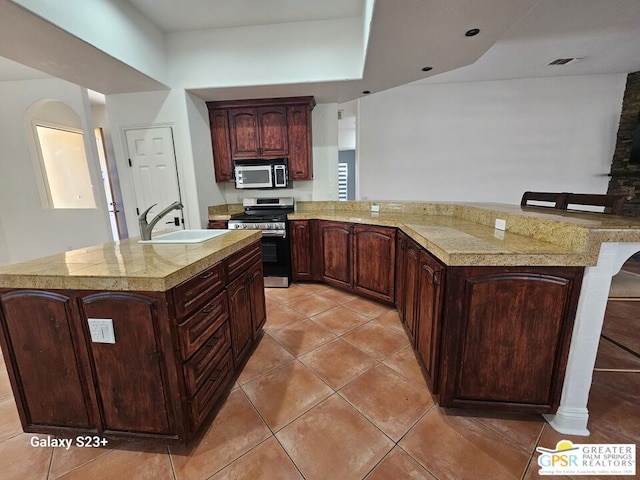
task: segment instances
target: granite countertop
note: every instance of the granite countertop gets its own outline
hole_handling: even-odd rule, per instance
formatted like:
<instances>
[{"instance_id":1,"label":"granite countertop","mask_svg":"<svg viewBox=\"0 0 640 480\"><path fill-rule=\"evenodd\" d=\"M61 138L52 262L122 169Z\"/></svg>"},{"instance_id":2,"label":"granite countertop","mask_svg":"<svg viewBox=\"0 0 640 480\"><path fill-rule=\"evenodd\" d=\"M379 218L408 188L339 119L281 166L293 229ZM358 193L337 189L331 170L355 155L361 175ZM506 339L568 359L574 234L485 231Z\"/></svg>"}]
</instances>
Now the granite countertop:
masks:
<instances>
[{"instance_id":1,"label":"granite countertop","mask_svg":"<svg viewBox=\"0 0 640 480\"><path fill-rule=\"evenodd\" d=\"M138 237L70 251L38 259L0 267L0 288L73 289L135 291L166 291L201 271L211 266L260 238L260 231L232 231L202 243L192 244L138 244Z\"/></svg>"},{"instance_id":2,"label":"granite countertop","mask_svg":"<svg viewBox=\"0 0 640 480\"><path fill-rule=\"evenodd\" d=\"M485 266L588 266L596 264L601 243L605 241L622 242L640 242L640 219L602 214L559 211L538 207L526 207L498 204L427 202L297 202L295 214L289 214L289 219L318 219L396 227L403 231L448 266L478 265ZM497 218L506 220L506 231L497 230L493 227ZM371 212L371 204L378 205L379 213Z\"/></svg>"}]
</instances>

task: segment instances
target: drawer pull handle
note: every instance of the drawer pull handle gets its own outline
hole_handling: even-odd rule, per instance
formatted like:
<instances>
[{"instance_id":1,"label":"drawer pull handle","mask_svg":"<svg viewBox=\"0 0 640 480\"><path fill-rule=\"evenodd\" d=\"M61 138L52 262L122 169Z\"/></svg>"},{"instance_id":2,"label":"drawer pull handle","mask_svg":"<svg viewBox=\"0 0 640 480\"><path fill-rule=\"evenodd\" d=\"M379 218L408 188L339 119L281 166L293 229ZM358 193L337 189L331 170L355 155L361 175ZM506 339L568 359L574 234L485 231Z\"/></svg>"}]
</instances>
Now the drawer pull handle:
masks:
<instances>
[{"instance_id":1,"label":"drawer pull handle","mask_svg":"<svg viewBox=\"0 0 640 480\"><path fill-rule=\"evenodd\" d=\"M209 278L215 274L213 273L215 272L211 271L204 274L199 277L201 279L205 279Z\"/></svg>"},{"instance_id":2,"label":"drawer pull handle","mask_svg":"<svg viewBox=\"0 0 640 480\"><path fill-rule=\"evenodd\" d=\"M220 337L216 337L211 341L207 343L207 347L212 348L216 346L219 342L220 341Z\"/></svg>"},{"instance_id":3,"label":"drawer pull handle","mask_svg":"<svg viewBox=\"0 0 640 480\"><path fill-rule=\"evenodd\" d=\"M203 309L202 312L204 314L208 314L216 310L217 306L218 305L214 305Z\"/></svg>"}]
</instances>

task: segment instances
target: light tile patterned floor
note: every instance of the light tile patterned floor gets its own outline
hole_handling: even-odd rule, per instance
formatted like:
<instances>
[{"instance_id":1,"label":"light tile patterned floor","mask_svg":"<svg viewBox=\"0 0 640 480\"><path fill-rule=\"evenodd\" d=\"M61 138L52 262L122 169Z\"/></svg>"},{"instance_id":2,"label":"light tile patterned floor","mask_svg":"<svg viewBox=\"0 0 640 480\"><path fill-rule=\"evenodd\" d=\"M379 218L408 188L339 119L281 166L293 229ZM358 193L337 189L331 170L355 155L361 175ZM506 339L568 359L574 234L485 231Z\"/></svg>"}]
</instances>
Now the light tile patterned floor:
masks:
<instances>
[{"instance_id":1,"label":"light tile patterned floor","mask_svg":"<svg viewBox=\"0 0 640 480\"><path fill-rule=\"evenodd\" d=\"M595 372L590 407L592 437L566 437L555 432L537 415L492 414L474 411L446 411L437 406L427 388L396 311L387 306L320 284L295 284L288 289L268 289L265 334L243 370L215 420L188 446L168 446L142 442L111 442L107 448L70 450L30 447L31 435L22 433L4 365L0 370L0 479L150 479L189 480L220 479L274 480L305 479L309 480L498 479L517 480L538 478L535 448L539 445L552 448L563 437L578 443L640 443L640 374ZM610 335L626 339L639 331L632 321L640 319L640 302L625 304L610 305ZM598 366L638 368L639 359L613 343L603 339Z\"/></svg>"}]
</instances>

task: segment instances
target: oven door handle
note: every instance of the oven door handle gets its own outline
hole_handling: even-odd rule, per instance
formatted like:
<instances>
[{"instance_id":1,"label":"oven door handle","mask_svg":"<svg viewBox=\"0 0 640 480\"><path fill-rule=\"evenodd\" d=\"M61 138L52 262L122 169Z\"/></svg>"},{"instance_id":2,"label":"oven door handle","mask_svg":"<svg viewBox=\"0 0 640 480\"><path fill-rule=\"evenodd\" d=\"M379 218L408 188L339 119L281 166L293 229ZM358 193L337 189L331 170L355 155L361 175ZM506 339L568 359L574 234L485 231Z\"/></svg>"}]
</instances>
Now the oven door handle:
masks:
<instances>
[{"instance_id":1,"label":"oven door handle","mask_svg":"<svg viewBox=\"0 0 640 480\"><path fill-rule=\"evenodd\" d=\"M286 238L286 230L262 230L262 236L265 237L269 237Z\"/></svg>"}]
</instances>

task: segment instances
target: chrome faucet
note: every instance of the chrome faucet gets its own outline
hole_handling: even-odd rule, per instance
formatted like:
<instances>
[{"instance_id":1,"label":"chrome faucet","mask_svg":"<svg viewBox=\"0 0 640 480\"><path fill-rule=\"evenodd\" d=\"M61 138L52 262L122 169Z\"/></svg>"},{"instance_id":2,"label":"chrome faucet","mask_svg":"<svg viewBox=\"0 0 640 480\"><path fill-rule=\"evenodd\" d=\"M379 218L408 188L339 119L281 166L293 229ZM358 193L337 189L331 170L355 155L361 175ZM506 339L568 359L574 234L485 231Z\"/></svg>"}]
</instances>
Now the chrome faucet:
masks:
<instances>
[{"instance_id":1,"label":"chrome faucet","mask_svg":"<svg viewBox=\"0 0 640 480\"><path fill-rule=\"evenodd\" d=\"M157 204L153 204L142 213L139 217L139 226L141 238L143 240L151 240L151 234L154 227L162 217L163 217L173 210L176 209L176 210L184 208L180 201L176 201L167 207L163 210L157 215L148 223L146 218L149 211Z\"/></svg>"}]
</instances>

